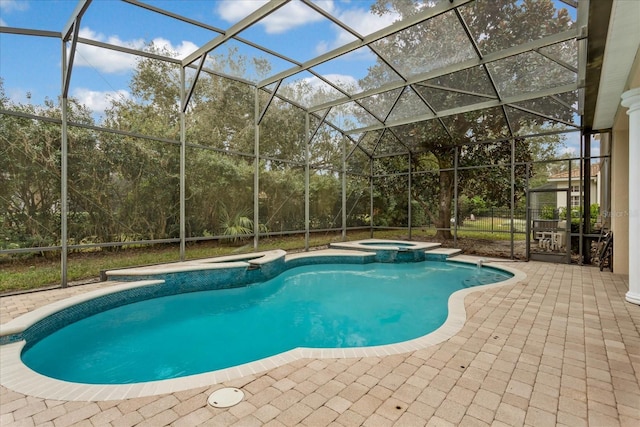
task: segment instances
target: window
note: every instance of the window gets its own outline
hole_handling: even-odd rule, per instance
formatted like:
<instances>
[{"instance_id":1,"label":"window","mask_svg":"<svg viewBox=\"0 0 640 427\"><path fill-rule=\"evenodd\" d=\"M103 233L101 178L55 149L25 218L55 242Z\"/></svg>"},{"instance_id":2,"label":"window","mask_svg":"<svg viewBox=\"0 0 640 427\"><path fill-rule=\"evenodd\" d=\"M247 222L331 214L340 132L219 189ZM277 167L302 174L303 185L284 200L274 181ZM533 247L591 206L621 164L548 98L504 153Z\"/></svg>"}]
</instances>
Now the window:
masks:
<instances>
[{"instance_id":1,"label":"window","mask_svg":"<svg viewBox=\"0 0 640 427\"><path fill-rule=\"evenodd\" d=\"M572 208L576 208L580 206L580 196L571 196L571 206Z\"/></svg>"}]
</instances>

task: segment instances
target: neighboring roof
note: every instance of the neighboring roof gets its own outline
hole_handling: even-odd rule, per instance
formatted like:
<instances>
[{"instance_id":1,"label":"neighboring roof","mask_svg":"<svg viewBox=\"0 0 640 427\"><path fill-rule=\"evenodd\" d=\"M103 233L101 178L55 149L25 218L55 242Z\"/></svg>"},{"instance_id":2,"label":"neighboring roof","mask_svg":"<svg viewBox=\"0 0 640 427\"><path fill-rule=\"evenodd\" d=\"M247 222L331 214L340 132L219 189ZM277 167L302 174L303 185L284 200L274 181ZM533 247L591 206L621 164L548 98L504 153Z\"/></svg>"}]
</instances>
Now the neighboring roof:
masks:
<instances>
[{"instance_id":1,"label":"neighboring roof","mask_svg":"<svg viewBox=\"0 0 640 427\"><path fill-rule=\"evenodd\" d=\"M568 171L564 171L550 176L548 180L559 180L568 179L569 175ZM600 171L600 163L592 163L590 170L590 177L596 177ZM576 167L571 169L571 178L580 178L580 168Z\"/></svg>"}]
</instances>

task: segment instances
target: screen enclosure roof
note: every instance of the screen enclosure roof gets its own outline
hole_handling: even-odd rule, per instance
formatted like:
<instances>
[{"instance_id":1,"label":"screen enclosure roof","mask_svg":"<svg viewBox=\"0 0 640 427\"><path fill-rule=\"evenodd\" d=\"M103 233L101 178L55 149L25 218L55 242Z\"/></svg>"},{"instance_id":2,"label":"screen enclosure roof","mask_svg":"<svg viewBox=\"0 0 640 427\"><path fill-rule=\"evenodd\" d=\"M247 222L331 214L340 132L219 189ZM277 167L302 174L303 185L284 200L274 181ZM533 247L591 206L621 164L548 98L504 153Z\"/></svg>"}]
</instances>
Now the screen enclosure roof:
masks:
<instances>
[{"instance_id":1,"label":"screen enclosure roof","mask_svg":"<svg viewBox=\"0 0 640 427\"><path fill-rule=\"evenodd\" d=\"M184 67L186 76L183 109L187 109L192 88L203 73L222 76L254 86L270 100L281 98L309 112L320 125L328 124L374 154L376 143L383 138L401 151L424 152L426 138L435 144L454 145L493 141L580 130L586 82L588 5L577 0L407 0L350 2L311 0L232 1L228 2L150 0L94 1L62 4L64 19L52 19L38 29L5 25L0 32L60 38L66 42L68 54L68 76L73 74L90 48L94 48L167 60ZM158 40L169 40L180 50L169 53L157 50ZM128 29L127 37L113 37L114 18ZM241 67L229 65L229 55L243 58ZM63 94L68 94L71 77L63 81ZM39 2L30 3L34 14L38 12ZM136 44L125 40L144 40Z\"/></svg>"}]
</instances>

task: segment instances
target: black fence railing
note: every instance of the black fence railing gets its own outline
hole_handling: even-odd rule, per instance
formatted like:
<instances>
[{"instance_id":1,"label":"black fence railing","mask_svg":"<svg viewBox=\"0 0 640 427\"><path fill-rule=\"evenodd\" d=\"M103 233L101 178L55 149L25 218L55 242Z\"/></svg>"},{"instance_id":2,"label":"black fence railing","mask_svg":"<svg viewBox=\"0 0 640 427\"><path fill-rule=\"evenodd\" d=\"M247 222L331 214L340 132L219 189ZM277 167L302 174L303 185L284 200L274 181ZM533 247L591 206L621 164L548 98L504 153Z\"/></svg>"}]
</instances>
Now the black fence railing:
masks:
<instances>
[{"instance_id":1,"label":"black fence railing","mask_svg":"<svg viewBox=\"0 0 640 427\"><path fill-rule=\"evenodd\" d=\"M477 209L464 216L460 215L457 221L458 230L494 233L510 233L513 225L513 231L517 233L526 233L526 209L515 209L513 213L513 220L511 217L512 212L510 208L487 208L485 209ZM451 219L452 229L456 220Z\"/></svg>"}]
</instances>

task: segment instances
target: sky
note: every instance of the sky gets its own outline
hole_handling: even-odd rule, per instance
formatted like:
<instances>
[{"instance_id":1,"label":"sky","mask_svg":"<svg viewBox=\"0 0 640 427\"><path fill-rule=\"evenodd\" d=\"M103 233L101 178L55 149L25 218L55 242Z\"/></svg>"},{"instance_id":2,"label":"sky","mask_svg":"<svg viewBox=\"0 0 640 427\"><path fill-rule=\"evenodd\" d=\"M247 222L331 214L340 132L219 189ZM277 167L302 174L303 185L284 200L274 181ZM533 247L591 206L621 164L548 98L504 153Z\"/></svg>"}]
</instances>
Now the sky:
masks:
<instances>
[{"instance_id":1,"label":"sky","mask_svg":"<svg viewBox=\"0 0 640 427\"><path fill-rule=\"evenodd\" d=\"M81 22L79 36L85 38L141 50L149 42L177 53L177 58L183 58L219 34L159 15L129 4L114 0L94 0ZM0 37L0 75L4 80L5 93L15 102L26 102L29 93L31 102L40 103L47 97L55 99L60 90L61 50L59 40L41 37L28 37L2 33ZM291 2L258 25L241 33L241 37L281 53L297 61L302 62L354 40L354 37L311 9L298 2ZM86 45L79 45L72 75L71 94L96 112L103 111L109 97L129 97L128 83L136 62L135 56ZM0 0L0 25L60 32L77 6L77 0ZM266 2L261 0L203 1L186 1L146 0L146 3L205 23L220 29L227 29ZM343 1L316 1L319 7L350 23L355 29L365 35L390 24L397 18L392 15L381 17L369 13L372 1L365 0ZM353 83L364 74L373 57L364 55L350 55L342 60L340 77L344 80ZM274 71L284 71L296 64L270 57ZM253 54L257 50L233 41L229 46L238 47L242 53Z\"/></svg>"},{"instance_id":2,"label":"sky","mask_svg":"<svg viewBox=\"0 0 640 427\"><path fill-rule=\"evenodd\" d=\"M179 21L118 0L94 0L81 21L79 36L85 38L140 50L150 43L174 52L180 60L218 36L216 32ZM57 100L61 85L61 43L57 38L23 36L0 33L0 76L3 80L6 95L15 103L27 103L42 104L46 98ZM300 63L355 40L353 36L304 4L295 1L289 3L256 25L240 33L240 37L280 53ZM136 64L135 56L79 43L74 65L69 93L93 111L98 120L112 99L127 99L131 97L129 83ZM77 0L0 0L0 26L35 29L59 32L64 28L77 5ZM230 0L202 1L142 0L147 4L193 19L219 29L226 30L264 4L267 0ZM398 17L392 14L379 16L370 12L374 0L313 0L316 5L349 25L364 36L393 23ZM368 67L374 63L373 55L363 49L333 60L330 66L323 64L314 69L321 74L351 85L366 75ZM285 71L296 64L263 53L258 54L270 60L273 72ZM225 55L227 46L251 57L259 52L241 43L230 41L220 53ZM564 150L578 154L578 139L574 135ZM256 82L260 79L250 67L242 76ZM310 74L305 72L305 78L313 84L321 83ZM291 83L293 79L287 79L284 83Z\"/></svg>"}]
</instances>

